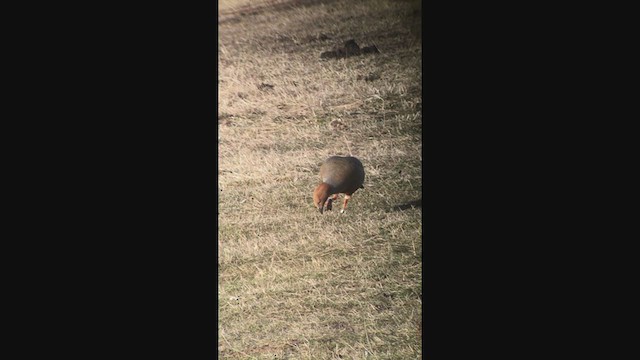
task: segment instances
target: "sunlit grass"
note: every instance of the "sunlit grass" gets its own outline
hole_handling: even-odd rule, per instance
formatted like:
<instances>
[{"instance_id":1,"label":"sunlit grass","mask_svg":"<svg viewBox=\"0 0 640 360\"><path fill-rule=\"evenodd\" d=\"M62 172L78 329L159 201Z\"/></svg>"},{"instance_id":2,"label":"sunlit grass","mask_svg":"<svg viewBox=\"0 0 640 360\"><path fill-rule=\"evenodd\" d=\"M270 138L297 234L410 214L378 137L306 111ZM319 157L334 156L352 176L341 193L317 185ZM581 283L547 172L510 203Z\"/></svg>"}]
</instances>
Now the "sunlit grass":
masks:
<instances>
[{"instance_id":1,"label":"sunlit grass","mask_svg":"<svg viewBox=\"0 0 640 360\"><path fill-rule=\"evenodd\" d=\"M333 1L284 9L267 8L245 15L229 15L219 26L219 304L219 355L225 359L379 359L416 359L421 357L421 302L422 208L402 205L422 199L421 112L421 50L419 1L374 0L370 1ZM365 188L355 193L345 214L339 214L342 202L335 203L334 210L321 215L312 205L312 190L319 183L318 167L327 156L352 154L362 160L366 171ZM375 43L382 53L337 60L320 61L320 54L352 38L362 47ZM220 2L220 9L243 5L241 0ZM375 73L374 81L364 79Z\"/></svg>"}]
</instances>

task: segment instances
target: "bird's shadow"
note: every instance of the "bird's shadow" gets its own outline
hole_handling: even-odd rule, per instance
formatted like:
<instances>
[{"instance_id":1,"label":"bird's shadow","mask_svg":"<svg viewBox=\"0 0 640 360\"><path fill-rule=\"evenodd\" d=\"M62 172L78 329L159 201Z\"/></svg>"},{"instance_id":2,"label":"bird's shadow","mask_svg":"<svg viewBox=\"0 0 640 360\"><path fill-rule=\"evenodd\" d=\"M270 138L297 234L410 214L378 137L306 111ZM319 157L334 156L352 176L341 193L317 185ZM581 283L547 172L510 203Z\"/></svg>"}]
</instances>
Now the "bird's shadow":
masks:
<instances>
[{"instance_id":1,"label":"bird's shadow","mask_svg":"<svg viewBox=\"0 0 640 360\"><path fill-rule=\"evenodd\" d=\"M415 207L416 208L421 208L422 206L422 198L419 199L410 201L406 203L393 206L390 210L393 211L400 211L410 209Z\"/></svg>"}]
</instances>

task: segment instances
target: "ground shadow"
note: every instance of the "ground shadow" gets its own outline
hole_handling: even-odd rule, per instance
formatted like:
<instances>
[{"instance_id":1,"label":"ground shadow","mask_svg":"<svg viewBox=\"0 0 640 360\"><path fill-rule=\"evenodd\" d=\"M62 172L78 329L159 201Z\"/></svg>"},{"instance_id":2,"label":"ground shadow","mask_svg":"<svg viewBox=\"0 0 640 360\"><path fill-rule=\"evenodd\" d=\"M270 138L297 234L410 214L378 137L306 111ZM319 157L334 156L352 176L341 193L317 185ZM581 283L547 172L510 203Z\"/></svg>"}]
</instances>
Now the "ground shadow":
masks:
<instances>
[{"instance_id":1,"label":"ground shadow","mask_svg":"<svg viewBox=\"0 0 640 360\"><path fill-rule=\"evenodd\" d=\"M410 209L413 207L417 208L421 208L422 206L422 198L415 200L402 204L393 206L390 211L398 211Z\"/></svg>"}]
</instances>

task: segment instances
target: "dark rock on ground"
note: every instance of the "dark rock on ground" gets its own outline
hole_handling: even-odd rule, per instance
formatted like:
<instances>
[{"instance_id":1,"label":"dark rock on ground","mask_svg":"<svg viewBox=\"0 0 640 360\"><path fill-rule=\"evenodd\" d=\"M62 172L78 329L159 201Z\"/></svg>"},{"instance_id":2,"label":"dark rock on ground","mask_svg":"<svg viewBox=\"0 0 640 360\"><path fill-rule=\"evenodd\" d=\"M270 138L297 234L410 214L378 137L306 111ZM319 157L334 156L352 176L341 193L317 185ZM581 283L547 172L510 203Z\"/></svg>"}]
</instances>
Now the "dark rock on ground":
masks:
<instances>
[{"instance_id":1,"label":"dark rock on ground","mask_svg":"<svg viewBox=\"0 0 640 360\"><path fill-rule=\"evenodd\" d=\"M379 53L378 48L374 45L362 48L352 39L346 41L342 47L334 49L334 50L321 53L320 57L321 59L342 58L364 54L373 53Z\"/></svg>"},{"instance_id":2,"label":"dark rock on ground","mask_svg":"<svg viewBox=\"0 0 640 360\"><path fill-rule=\"evenodd\" d=\"M261 83L263 84L258 85L258 89L262 91L263 91L275 88L274 87L274 85L269 84L265 83Z\"/></svg>"}]
</instances>

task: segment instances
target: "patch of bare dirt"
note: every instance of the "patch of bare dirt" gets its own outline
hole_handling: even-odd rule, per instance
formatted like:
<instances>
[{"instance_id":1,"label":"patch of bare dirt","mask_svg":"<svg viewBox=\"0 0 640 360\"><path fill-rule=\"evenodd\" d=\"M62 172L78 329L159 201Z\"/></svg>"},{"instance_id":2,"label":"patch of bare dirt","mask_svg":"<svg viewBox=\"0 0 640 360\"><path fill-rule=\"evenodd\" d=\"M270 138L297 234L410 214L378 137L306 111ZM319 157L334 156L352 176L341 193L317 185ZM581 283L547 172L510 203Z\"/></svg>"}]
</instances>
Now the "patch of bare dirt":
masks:
<instances>
[{"instance_id":1,"label":"patch of bare dirt","mask_svg":"<svg viewBox=\"0 0 640 360\"><path fill-rule=\"evenodd\" d=\"M314 5L322 3L327 4L336 0L266 0L257 5L248 5L233 9L219 11L218 16L218 23L220 24L226 22L235 22L240 21L240 18L248 15L252 15L262 13L266 11L273 11L282 10L299 6L303 6Z\"/></svg>"}]
</instances>

